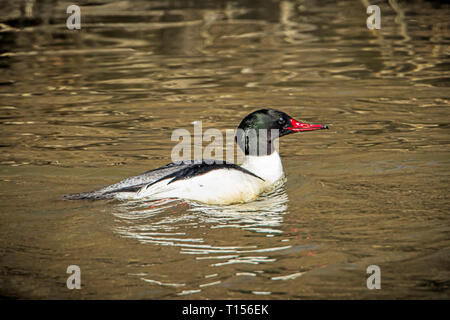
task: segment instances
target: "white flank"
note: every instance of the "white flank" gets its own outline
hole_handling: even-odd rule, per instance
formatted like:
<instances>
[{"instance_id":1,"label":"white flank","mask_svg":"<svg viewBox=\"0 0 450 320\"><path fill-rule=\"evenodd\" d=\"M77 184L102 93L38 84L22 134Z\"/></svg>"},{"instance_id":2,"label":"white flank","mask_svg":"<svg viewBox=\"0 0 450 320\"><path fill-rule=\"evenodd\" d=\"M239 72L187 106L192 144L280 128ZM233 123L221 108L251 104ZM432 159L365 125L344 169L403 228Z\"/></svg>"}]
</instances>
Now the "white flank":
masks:
<instances>
[{"instance_id":1,"label":"white flank","mask_svg":"<svg viewBox=\"0 0 450 320\"><path fill-rule=\"evenodd\" d=\"M281 160L278 153L275 152L267 156L247 156L242 167L263 179L263 180L242 171L230 168L225 168L215 169L204 174L186 179L180 179L171 183L172 178L166 179L158 182L152 185L143 187L136 193L124 193L116 197L123 199L128 198L138 199L147 197L153 199L178 198L202 202L208 204L227 204L247 202L255 199L257 196L271 187L280 179L284 176Z\"/></svg>"}]
</instances>

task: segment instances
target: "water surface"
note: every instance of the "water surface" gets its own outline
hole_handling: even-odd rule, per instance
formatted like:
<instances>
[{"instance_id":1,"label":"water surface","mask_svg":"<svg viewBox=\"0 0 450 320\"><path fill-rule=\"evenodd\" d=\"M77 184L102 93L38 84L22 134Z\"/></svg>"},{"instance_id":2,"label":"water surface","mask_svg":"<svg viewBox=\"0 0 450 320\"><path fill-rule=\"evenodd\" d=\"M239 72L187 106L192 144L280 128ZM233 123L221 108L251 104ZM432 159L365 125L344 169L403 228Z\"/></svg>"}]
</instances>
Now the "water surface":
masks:
<instances>
[{"instance_id":1,"label":"water surface","mask_svg":"<svg viewBox=\"0 0 450 320\"><path fill-rule=\"evenodd\" d=\"M43 1L0 1L0 148L0 294L7 297L43 299L297 299L318 298L369 299L392 298L448 299L450 278L449 199L449 63L449 7L426 1L380 1L382 30L367 30L366 1L186 1L79 1L82 13L81 30L66 29L66 1ZM331 130L286 136L279 144L287 179L285 186L246 205L209 206L181 201L61 201L61 195L95 189L170 162L171 149L177 144L170 139L173 129L184 128L193 132L192 122L202 120L203 128L234 129L245 115L263 106L283 110L299 120L327 124ZM381 269L381 290L366 289L366 267L377 264ZM82 290L67 290L67 266L80 266Z\"/></svg>"}]
</instances>

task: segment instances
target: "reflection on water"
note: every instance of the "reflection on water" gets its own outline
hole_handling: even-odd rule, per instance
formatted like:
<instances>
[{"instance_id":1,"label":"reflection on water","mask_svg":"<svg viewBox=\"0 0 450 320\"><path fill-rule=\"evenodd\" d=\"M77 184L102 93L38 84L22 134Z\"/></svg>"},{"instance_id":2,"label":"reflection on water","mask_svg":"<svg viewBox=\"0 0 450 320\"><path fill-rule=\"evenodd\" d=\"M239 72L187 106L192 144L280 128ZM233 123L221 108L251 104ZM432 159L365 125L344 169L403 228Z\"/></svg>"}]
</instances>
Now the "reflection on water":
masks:
<instances>
[{"instance_id":1,"label":"reflection on water","mask_svg":"<svg viewBox=\"0 0 450 320\"><path fill-rule=\"evenodd\" d=\"M206 222L215 224L211 228L235 227L262 233L278 233L282 232L276 229L282 221L282 216L286 213L288 200L284 185L272 192L262 196L252 202L225 206L209 206L193 203L193 207L188 210L198 215L207 215Z\"/></svg>"},{"instance_id":2,"label":"reflection on water","mask_svg":"<svg viewBox=\"0 0 450 320\"><path fill-rule=\"evenodd\" d=\"M195 260L207 260L212 268L233 264L248 264L257 265L261 263L274 262L276 258L270 258L273 252L289 249L291 245L271 247L261 247L257 245L238 246L218 245L214 243L214 239L200 238L195 238L191 235L193 229L206 227L210 229L223 228L238 228L249 231L266 234L270 237L274 234L283 234L279 228L287 209L288 199L285 186L281 186L270 193L260 196L257 200L247 203L222 206L210 206L198 203L174 200L144 201L146 200L124 202L118 205L113 213L118 219L119 226L114 229L120 236L135 239L145 245L174 246L180 248L180 254L195 256ZM166 283L156 280L142 278L145 282L165 286L185 286L185 283L178 284ZM175 214L169 210L178 205L186 205L186 211L181 214ZM250 272L238 274L255 276L257 274ZM220 280L208 285L221 284ZM216 268L209 272L219 272ZM183 291L183 295L191 292ZM138 276L146 273L137 273ZM169 215L164 215L165 211ZM198 293L195 289L193 293Z\"/></svg>"},{"instance_id":3,"label":"reflection on water","mask_svg":"<svg viewBox=\"0 0 450 320\"><path fill-rule=\"evenodd\" d=\"M193 298L197 299L254 298L293 299L316 298L449 298L449 166L449 6L435 1L380 1L381 30L366 29L368 1L281 0L205 1L162 0L158 1L81 1L81 30L66 30L67 2L55 0L0 0L0 240L0 295L23 298ZM137 201L65 202L57 200L61 195L95 189L168 163L175 143L169 139L174 128L192 129L191 122L202 120L203 129L234 129L246 114L262 107L278 108L300 120L330 125L325 134L299 134L281 139L280 152L287 177L286 188L248 204L218 207L175 201ZM65 290L67 265L79 264L83 275L82 291ZM366 266L378 264L382 272L382 290L366 290Z\"/></svg>"},{"instance_id":4,"label":"reflection on water","mask_svg":"<svg viewBox=\"0 0 450 320\"><path fill-rule=\"evenodd\" d=\"M274 191L262 195L252 202L229 205L210 205L184 200L169 199L157 200L136 200L124 202L117 206L117 212L112 212L115 216L126 221L137 221L145 223L145 228L149 227L151 229L144 229L126 226L126 230L119 228L121 234L136 238L140 240L147 240L139 233L135 236L129 233L133 230L149 231L170 230L174 228L170 226L181 222L195 223L191 221L196 219L196 223L207 224L212 228L240 228L251 231L270 234L282 232L275 227L279 227L282 221L282 216L286 213L288 200L284 184ZM160 218L160 213L167 211L177 205L183 205L187 206L185 214L176 218L168 217ZM148 224L148 219L156 219L152 224ZM169 244L165 242L161 244Z\"/></svg>"}]
</instances>

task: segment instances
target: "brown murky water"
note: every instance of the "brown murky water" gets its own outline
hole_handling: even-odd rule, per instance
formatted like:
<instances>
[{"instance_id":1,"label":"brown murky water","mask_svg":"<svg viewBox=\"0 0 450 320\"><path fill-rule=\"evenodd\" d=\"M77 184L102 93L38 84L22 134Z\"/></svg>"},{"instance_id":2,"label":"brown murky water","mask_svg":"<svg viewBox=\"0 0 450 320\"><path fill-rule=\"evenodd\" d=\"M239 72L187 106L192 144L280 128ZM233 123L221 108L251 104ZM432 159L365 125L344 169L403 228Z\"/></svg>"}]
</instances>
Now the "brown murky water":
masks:
<instances>
[{"instance_id":1,"label":"brown murky water","mask_svg":"<svg viewBox=\"0 0 450 320\"><path fill-rule=\"evenodd\" d=\"M65 25L67 1L3 1L0 16L0 133L0 294L7 297L32 298L216 299L393 298L449 298L450 269L449 204L449 99L450 60L449 7L426 1L380 1L382 24L379 32L366 29L366 1L194 1L78 1L82 11L81 30L68 30ZM178 202L61 201L60 195L94 189L170 162L172 129L182 128L193 130L192 122L202 120L203 128L234 129L244 115L260 107L278 108L299 119L328 124L331 130L287 136L281 140L280 149L287 177L286 187L249 204L218 207ZM81 290L66 289L67 266L78 265L81 270ZM381 270L381 290L367 290L367 266L378 265Z\"/></svg>"}]
</instances>

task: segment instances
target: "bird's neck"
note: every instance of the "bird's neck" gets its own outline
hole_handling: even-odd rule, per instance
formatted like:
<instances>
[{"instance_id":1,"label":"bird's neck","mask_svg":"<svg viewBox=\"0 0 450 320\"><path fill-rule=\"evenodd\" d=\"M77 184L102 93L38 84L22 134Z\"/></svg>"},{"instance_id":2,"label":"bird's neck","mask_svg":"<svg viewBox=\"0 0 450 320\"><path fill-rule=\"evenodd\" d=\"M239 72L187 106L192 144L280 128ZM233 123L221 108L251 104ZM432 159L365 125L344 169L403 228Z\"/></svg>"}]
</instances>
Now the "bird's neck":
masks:
<instances>
[{"instance_id":1,"label":"bird's neck","mask_svg":"<svg viewBox=\"0 0 450 320\"><path fill-rule=\"evenodd\" d=\"M281 159L277 151L275 151L270 154L271 155L259 156L246 155L242 167L257 175L262 178L269 183L273 183L275 182L284 176L283 168L282 164Z\"/></svg>"}]
</instances>

